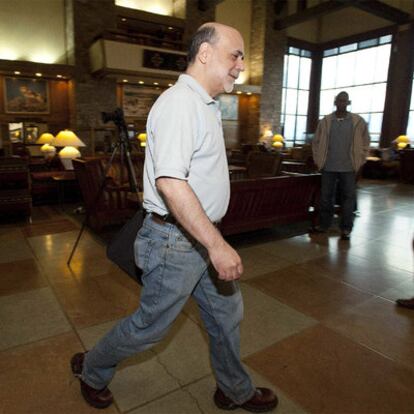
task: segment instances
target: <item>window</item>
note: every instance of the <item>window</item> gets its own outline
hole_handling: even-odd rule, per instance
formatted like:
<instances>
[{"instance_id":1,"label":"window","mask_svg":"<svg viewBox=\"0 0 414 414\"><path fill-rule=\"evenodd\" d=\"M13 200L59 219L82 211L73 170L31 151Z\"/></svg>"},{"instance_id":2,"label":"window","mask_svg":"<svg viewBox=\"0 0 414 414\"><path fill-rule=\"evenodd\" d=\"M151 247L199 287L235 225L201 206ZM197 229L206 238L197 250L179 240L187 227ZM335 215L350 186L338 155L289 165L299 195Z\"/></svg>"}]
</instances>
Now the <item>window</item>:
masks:
<instances>
[{"instance_id":1,"label":"window","mask_svg":"<svg viewBox=\"0 0 414 414\"><path fill-rule=\"evenodd\" d=\"M414 78L413 76L413 81L411 95L410 105L409 109L409 113L408 124L406 134L410 139L410 141L412 141L414 137Z\"/></svg>"},{"instance_id":2,"label":"window","mask_svg":"<svg viewBox=\"0 0 414 414\"><path fill-rule=\"evenodd\" d=\"M293 146L296 144L304 143L306 130L311 66L311 52L293 47L289 47L284 59L283 87L282 92L281 124L283 128L283 133L285 140L286 146Z\"/></svg>"},{"instance_id":3,"label":"window","mask_svg":"<svg viewBox=\"0 0 414 414\"><path fill-rule=\"evenodd\" d=\"M371 144L377 144L380 137L385 99L389 60L390 56L392 36L388 35L379 38L371 39L331 49L324 50L323 57L320 103L320 117L334 111L334 98L339 92L344 90L348 92L351 102L349 110L362 116L368 124L371 137Z\"/></svg>"}]
</instances>

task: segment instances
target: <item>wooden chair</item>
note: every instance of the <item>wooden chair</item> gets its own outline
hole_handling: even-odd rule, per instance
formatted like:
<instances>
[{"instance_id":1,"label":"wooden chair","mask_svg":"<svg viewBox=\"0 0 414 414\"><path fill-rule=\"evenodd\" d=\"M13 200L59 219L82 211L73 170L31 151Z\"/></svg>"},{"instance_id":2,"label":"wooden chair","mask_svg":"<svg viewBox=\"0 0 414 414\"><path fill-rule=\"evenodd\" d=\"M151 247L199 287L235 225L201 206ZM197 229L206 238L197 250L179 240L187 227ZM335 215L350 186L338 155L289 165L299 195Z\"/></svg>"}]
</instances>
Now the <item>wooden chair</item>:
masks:
<instances>
[{"instance_id":1,"label":"wooden chair","mask_svg":"<svg viewBox=\"0 0 414 414\"><path fill-rule=\"evenodd\" d=\"M282 159L279 153L261 152L253 151L249 153L247 160L247 178L254 178L273 177L279 175L281 167L281 163Z\"/></svg>"},{"instance_id":2,"label":"wooden chair","mask_svg":"<svg viewBox=\"0 0 414 414\"><path fill-rule=\"evenodd\" d=\"M128 185L119 185L110 177L104 177L105 170L101 159L97 158L88 160L78 159L73 160L74 168L85 204L86 211L89 215L88 225L95 230L100 230L103 226L123 222L134 214L137 208L136 195L130 192ZM100 197L97 196L103 181L104 183Z\"/></svg>"},{"instance_id":3,"label":"wooden chair","mask_svg":"<svg viewBox=\"0 0 414 414\"><path fill-rule=\"evenodd\" d=\"M3 214L13 215L22 213L26 215L31 222L32 202L30 184L29 171L28 166L26 161L20 157L0 157L0 212Z\"/></svg>"}]
</instances>

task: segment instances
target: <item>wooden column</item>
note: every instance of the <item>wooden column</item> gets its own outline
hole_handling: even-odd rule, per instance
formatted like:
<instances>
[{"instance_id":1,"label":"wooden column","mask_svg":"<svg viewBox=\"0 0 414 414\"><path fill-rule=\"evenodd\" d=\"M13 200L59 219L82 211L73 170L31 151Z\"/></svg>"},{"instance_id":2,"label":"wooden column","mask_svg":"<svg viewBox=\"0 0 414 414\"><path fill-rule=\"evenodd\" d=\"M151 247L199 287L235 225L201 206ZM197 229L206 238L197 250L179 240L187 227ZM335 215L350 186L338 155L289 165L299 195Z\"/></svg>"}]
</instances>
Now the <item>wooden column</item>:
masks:
<instances>
[{"instance_id":1,"label":"wooden column","mask_svg":"<svg viewBox=\"0 0 414 414\"><path fill-rule=\"evenodd\" d=\"M322 69L322 51L314 51L312 54L312 62L310 80L310 87L308 107L307 125L306 129L307 133L312 133L316 131L317 126L319 118L320 94L321 83Z\"/></svg>"},{"instance_id":2,"label":"wooden column","mask_svg":"<svg viewBox=\"0 0 414 414\"><path fill-rule=\"evenodd\" d=\"M389 147L391 142L399 135L406 133L411 94L412 84L414 57L413 51L414 34L412 24L401 27L394 37L389 65L384 114L380 142L380 147Z\"/></svg>"}]
</instances>

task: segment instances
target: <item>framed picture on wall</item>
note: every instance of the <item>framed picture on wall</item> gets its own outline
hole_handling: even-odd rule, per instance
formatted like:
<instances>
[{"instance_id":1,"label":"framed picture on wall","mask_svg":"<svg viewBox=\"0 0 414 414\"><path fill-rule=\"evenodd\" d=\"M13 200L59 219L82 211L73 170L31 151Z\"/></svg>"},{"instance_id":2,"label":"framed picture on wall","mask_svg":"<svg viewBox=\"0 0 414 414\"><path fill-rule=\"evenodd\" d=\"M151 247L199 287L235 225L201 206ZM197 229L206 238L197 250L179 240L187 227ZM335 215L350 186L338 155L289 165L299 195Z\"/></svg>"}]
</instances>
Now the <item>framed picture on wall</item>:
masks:
<instances>
[{"instance_id":1,"label":"framed picture on wall","mask_svg":"<svg viewBox=\"0 0 414 414\"><path fill-rule=\"evenodd\" d=\"M151 88L147 88L134 85L124 85L122 92L122 105L125 117L132 117L138 119L146 119L153 104L160 94L162 90L158 90Z\"/></svg>"},{"instance_id":2,"label":"framed picture on wall","mask_svg":"<svg viewBox=\"0 0 414 414\"><path fill-rule=\"evenodd\" d=\"M222 120L238 120L238 95L223 94L218 97L220 110L221 112Z\"/></svg>"},{"instance_id":3,"label":"framed picture on wall","mask_svg":"<svg viewBox=\"0 0 414 414\"><path fill-rule=\"evenodd\" d=\"M41 79L22 78L4 77L4 88L5 110L6 113L22 114L45 114L49 113L49 97L48 84L47 80Z\"/></svg>"}]
</instances>

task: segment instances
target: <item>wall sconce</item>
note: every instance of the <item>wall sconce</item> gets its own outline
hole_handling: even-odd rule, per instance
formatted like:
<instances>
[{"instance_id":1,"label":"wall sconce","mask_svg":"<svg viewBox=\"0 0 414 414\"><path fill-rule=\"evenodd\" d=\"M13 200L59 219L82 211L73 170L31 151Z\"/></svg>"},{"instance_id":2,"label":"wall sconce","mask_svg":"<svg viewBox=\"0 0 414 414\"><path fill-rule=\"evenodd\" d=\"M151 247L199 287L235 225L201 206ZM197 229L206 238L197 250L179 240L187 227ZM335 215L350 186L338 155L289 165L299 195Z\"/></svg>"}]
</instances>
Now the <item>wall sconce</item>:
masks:
<instances>
[{"instance_id":1,"label":"wall sconce","mask_svg":"<svg viewBox=\"0 0 414 414\"><path fill-rule=\"evenodd\" d=\"M58 154L61 161L65 169L69 170L73 169L72 159L82 156L77 147L84 147L85 145L72 131L68 130L63 130L58 133L52 144L58 147L64 147Z\"/></svg>"},{"instance_id":2,"label":"wall sconce","mask_svg":"<svg viewBox=\"0 0 414 414\"><path fill-rule=\"evenodd\" d=\"M140 133L137 137L137 138L140 142L140 146L143 147L147 146L146 145L147 135L146 133Z\"/></svg>"},{"instance_id":3,"label":"wall sconce","mask_svg":"<svg viewBox=\"0 0 414 414\"><path fill-rule=\"evenodd\" d=\"M282 149L284 144L284 139L282 135L280 134L275 134L272 139L273 143L272 142L272 147L278 150Z\"/></svg>"}]
</instances>

